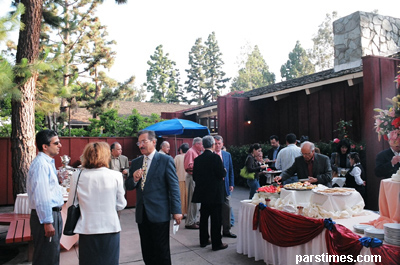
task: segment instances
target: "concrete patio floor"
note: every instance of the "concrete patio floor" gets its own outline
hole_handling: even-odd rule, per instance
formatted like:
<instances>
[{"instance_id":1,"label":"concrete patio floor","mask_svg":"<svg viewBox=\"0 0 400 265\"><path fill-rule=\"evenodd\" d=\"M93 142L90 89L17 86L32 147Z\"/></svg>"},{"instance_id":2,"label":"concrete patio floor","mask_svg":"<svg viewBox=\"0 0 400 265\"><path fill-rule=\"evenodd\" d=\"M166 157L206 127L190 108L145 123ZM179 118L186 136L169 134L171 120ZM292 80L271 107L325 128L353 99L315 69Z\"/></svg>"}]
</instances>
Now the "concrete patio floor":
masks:
<instances>
[{"instance_id":1,"label":"concrete patio floor","mask_svg":"<svg viewBox=\"0 0 400 265\"><path fill-rule=\"evenodd\" d=\"M173 236L171 228L170 240L172 264L180 265L219 264L217 265L230 264L266 264L262 261L257 261L244 255L236 253L236 245L237 239L227 238L223 237L221 240L229 245L226 250L212 251L210 245L202 249L199 244L199 230L184 229L184 219L177 233ZM144 264L141 252L139 235L137 225L135 221L135 208L126 209L121 212L121 224L122 228L121 235L120 258L120 264L135 265ZM238 220L238 214L241 200L248 198L249 192L248 188L236 187L233 193L231 201L236 221ZM60 264L63 265L78 265L78 257L79 245L77 244L68 251L62 250ZM33 264L27 261L27 244L17 246L19 253L14 259L4 264ZM238 225L236 224L230 231L236 234Z\"/></svg>"}]
</instances>

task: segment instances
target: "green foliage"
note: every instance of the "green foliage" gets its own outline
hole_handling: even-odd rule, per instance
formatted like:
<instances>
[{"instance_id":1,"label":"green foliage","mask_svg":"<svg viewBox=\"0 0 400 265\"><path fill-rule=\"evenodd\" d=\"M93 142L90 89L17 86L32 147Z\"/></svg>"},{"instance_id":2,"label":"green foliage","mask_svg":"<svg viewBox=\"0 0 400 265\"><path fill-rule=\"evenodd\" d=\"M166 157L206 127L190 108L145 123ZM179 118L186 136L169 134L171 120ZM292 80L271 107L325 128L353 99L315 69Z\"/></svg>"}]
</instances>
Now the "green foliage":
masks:
<instances>
[{"instance_id":1,"label":"green foliage","mask_svg":"<svg viewBox=\"0 0 400 265\"><path fill-rule=\"evenodd\" d=\"M225 78L226 73L221 70L224 63L222 60L222 54L213 31L208 37L207 41L203 45L201 37L197 39L189 54L189 61L190 69L184 70L187 72L186 91L191 97L191 99L185 99L188 104L195 102L199 105L215 101L220 93L220 91L226 87L225 83L231 79L229 78Z\"/></svg>"},{"instance_id":2,"label":"green foliage","mask_svg":"<svg viewBox=\"0 0 400 265\"><path fill-rule=\"evenodd\" d=\"M256 45L251 53L247 54L247 59L245 63L244 62L244 67L239 70L239 75L233 79L231 91L246 91L276 83L275 82L275 74L270 72L268 66L263 58L259 49L257 45Z\"/></svg>"},{"instance_id":3,"label":"green foliage","mask_svg":"<svg viewBox=\"0 0 400 265\"><path fill-rule=\"evenodd\" d=\"M337 19L337 12L333 10L332 14L326 14L325 20L319 25L318 33L312 38L313 44L313 48L308 52L310 60L312 61L318 71L321 71L333 68L334 64L334 42L333 25L333 21Z\"/></svg>"},{"instance_id":4,"label":"green foliage","mask_svg":"<svg viewBox=\"0 0 400 265\"><path fill-rule=\"evenodd\" d=\"M132 114L126 117L119 117L117 109L109 109L100 115L99 114L99 119L90 119L91 123L86 129L71 129L71 136L83 136L100 137L98 136L107 137L116 137L135 136L138 131L147 127L162 120L157 114L152 114L151 117L142 117L136 109L132 110ZM64 128L59 131L60 135L65 136L69 136L69 132L68 128Z\"/></svg>"},{"instance_id":5,"label":"green foliage","mask_svg":"<svg viewBox=\"0 0 400 265\"><path fill-rule=\"evenodd\" d=\"M301 46L300 42L297 41L294 49L289 54L289 59L286 64L282 65L280 70L281 74L281 77L287 79L285 80L290 80L309 75L315 72L314 67L309 58L305 50Z\"/></svg>"},{"instance_id":6,"label":"green foliage","mask_svg":"<svg viewBox=\"0 0 400 265\"><path fill-rule=\"evenodd\" d=\"M224 64L217 40L216 39L215 32L212 32L208 37L207 41L205 42L206 50L204 57L205 63L205 71L206 81L205 83L207 91L206 96L206 103L216 101L220 93L220 91L226 87L225 83L231 79L229 78L225 78L226 72L222 71L222 67Z\"/></svg>"},{"instance_id":7,"label":"green foliage","mask_svg":"<svg viewBox=\"0 0 400 265\"><path fill-rule=\"evenodd\" d=\"M340 120L337 124L338 129L334 130L334 132L338 132L338 138L341 139L348 138L348 129L353 126L352 125L353 121L352 120L348 121Z\"/></svg>"},{"instance_id":8,"label":"green foliage","mask_svg":"<svg viewBox=\"0 0 400 265\"><path fill-rule=\"evenodd\" d=\"M169 54L168 53L164 54L163 48L162 44L156 47L155 54L150 56L151 60L148 61L149 69L146 73L147 77L147 83L143 85L146 86L148 92L150 92L153 94L150 100L152 102L166 102L170 103L179 102L178 94L180 89L179 78L179 71L176 69L174 69L176 63L168 58Z\"/></svg>"}]
</instances>

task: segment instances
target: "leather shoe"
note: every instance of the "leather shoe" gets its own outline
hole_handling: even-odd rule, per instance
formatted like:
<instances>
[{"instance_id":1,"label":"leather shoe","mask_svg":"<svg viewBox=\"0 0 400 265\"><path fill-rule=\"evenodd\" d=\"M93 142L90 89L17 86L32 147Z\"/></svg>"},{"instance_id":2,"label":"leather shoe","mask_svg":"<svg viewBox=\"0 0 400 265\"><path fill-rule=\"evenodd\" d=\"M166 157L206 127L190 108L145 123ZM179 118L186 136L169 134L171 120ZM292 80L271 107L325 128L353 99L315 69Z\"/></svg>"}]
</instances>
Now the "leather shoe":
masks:
<instances>
[{"instance_id":1,"label":"leather shoe","mask_svg":"<svg viewBox=\"0 0 400 265\"><path fill-rule=\"evenodd\" d=\"M225 233L224 232L223 237L236 238L237 238L237 235L230 232L229 233Z\"/></svg>"},{"instance_id":2,"label":"leather shoe","mask_svg":"<svg viewBox=\"0 0 400 265\"><path fill-rule=\"evenodd\" d=\"M211 244L211 242L209 239L208 242L205 244L200 244L200 247L205 248L203 247L207 247L206 246Z\"/></svg>"},{"instance_id":3,"label":"leather shoe","mask_svg":"<svg viewBox=\"0 0 400 265\"><path fill-rule=\"evenodd\" d=\"M211 249L214 251L223 250L221 249L226 249L228 246L228 244L224 243L223 243L219 246Z\"/></svg>"},{"instance_id":4,"label":"leather shoe","mask_svg":"<svg viewBox=\"0 0 400 265\"><path fill-rule=\"evenodd\" d=\"M192 224L194 225L186 225L185 228L188 229L199 229L199 226L196 224Z\"/></svg>"}]
</instances>

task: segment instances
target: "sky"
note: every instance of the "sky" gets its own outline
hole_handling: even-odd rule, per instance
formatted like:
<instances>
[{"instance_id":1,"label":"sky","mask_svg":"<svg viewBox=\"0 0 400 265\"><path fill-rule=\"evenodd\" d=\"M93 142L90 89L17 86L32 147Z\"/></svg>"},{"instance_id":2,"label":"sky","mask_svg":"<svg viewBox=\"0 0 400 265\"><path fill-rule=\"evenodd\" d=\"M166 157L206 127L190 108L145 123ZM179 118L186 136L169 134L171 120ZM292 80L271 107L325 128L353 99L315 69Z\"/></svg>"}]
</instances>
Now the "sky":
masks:
<instances>
[{"instance_id":1,"label":"sky","mask_svg":"<svg viewBox=\"0 0 400 265\"><path fill-rule=\"evenodd\" d=\"M126 81L132 75L136 76L136 86L146 82L146 72L149 68L147 62L154 53L157 46L161 44L165 53L169 54L168 58L176 63L180 73L182 85L187 76L185 69L189 69L188 60L188 55L197 38L202 38L204 43L211 32L215 32L224 63L222 70L226 73L226 77L234 77L238 75L238 59L245 45L258 46L271 72L275 73L277 83L281 81L280 68L288 59L288 54L294 49L297 39L305 50L312 48L312 37L317 34L318 27L324 20L327 14L337 10L339 18L358 11L372 12L376 10L382 15L400 18L398 6L398 1L392 0L350 0L322 1L310 0L296 1L292 0L280 1L254 0L241 1L233 0L204 0L200 1L180 0L150 0L142 1L128 0L128 4L122 5L117 5L114 0L105 0L103 5L98 8L98 15L102 24L106 25L109 37L117 42L115 49L117 56L113 67L107 72L108 76L120 82ZM4 15L10 1L0 0L0 16Z\"/></svg>"}]
</instances>

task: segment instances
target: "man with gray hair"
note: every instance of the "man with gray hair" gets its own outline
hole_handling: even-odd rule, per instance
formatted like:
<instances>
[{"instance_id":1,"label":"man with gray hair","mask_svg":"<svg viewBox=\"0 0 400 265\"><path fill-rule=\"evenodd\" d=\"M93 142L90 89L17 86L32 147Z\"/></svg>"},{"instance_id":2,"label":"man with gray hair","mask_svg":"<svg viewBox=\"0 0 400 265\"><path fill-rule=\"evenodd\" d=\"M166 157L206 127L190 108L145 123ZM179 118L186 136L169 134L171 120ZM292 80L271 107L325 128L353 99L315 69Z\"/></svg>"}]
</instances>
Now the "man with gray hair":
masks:
<instances>
[{"instance_id":1,"label":"man with gray hair","mask_svg":"<svg viewBox=\"0 0 400 265\"><path fill-rule=\"evenodd\" d=\"M199 229L197 222L197 216L199 207L197 203L192 203L192 198L195 186L193 179L193 173L194 159L200 155L203 149L202 138L196 136L193 140L192 147L186 152L184 160L184 166L186 173L186 182L188 193L188 202L187 217L185 223L185 228L190 229Z\"/></svg>"},{"instance_id":2,"label":"man with gray hair","mask_svg":"<svg viewBox=\"0 0 400 265\"><path fill-rule=\"evenodd\" d=\"M194 160L193 177L196 184L192 201L196 203L201 203L200 216L200 247L205 247L210 244L212 244L212 250L216 251L227 248L227 244L222 243L221 238L221 216L222 204L224 201L225 194L224 187L224 178L226 174L222 161L218 155L214 153L215 139L211 136L205 136L202 140L205 151ZM208 228L208 222L210 216L211 218L211 243Z\"/></svg>"},{"instance_id":3,"label":"man with gray hair","mask_svg":"<svg viewBox=\"0 0 400 265\"><path fill-rule=\"evenodd\" d=\"M287 169L283 171L281 175L274 178L275 182L284 181L291 177L296 173L299 179L308 179L309 182L313 184L322 184L328 187L332 187L332 171L329 157L321 154L315 153L315 145L308 141L306 141L301 144L301 156L295 158L295 161L292 166Z\"/></svg>"},{"instance_id":4,"label":"man with gray hair","mask_svg":"<svg viewBox=\"0 0 400 265\"><path fill-rule=\"evenodd\" d=\"M170 145L168 141L163 141L160 146L161 150L160 148L159 153L167 155L169 155L170 147Z\"/></svg>"}]
</instances>

